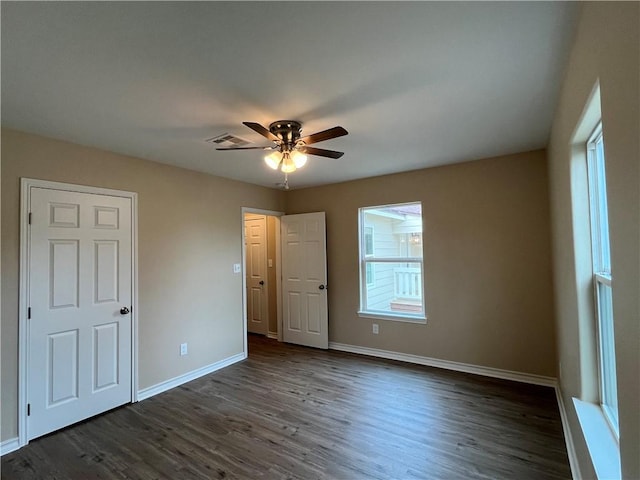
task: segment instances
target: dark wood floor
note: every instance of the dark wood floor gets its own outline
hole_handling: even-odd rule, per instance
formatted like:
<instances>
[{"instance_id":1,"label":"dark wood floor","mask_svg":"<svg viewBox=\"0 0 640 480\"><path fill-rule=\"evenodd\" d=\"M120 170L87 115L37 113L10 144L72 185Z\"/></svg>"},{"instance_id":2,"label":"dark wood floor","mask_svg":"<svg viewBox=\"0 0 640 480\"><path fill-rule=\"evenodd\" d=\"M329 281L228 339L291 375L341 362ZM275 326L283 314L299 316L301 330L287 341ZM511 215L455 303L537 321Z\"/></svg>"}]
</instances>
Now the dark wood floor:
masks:
<instances>
[{"instance_id":1,"label":"dark wood floor","mask_svg":"<svg viewBox=\"0 0 640 480\"><path fill-rule=\"evenodd\" d=\"M249 359L139 403L122 407L93 419L31 442L27 447L1 458L2 479L213 479L217 478L264 479L296 478L301 479L566 479L571 478L555 395L553 389L342 353L286 345L251 335Z\"/></svg>"}]
</instances>

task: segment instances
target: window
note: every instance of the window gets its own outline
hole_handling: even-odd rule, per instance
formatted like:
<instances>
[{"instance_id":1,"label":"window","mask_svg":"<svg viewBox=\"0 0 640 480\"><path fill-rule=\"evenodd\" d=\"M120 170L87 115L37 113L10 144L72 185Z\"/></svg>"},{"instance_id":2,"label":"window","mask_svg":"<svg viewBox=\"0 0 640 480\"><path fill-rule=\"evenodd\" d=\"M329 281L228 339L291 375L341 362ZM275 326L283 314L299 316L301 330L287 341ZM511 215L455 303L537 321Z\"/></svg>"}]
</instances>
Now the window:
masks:
<instances>
[{"instance_id":1,"label":"window","mask_svg":"<svg viewBox=\"0 0 640 480\"><path fill-rule=\"evenodd\" d=\"M396 319L421 322L425 320L425 311L423 297L423 270L422 219L421 202L361 208L359 212L361 301L359 315L368 317Z\"/></svg>"},{"instance_id":2,"label":"window","mask_svg":"<svg viewBox=\"0 0 640 480\"><path fill-rule=\"evenodd\" d=\"M590 220L592 244L593 273L594 295L597 331L599 388L601 407L614 432L618 435L618 416L614 336L612 297L612 279L610 255L604 148L601 123L592 134L587 143L587 169L589 192Z\"/></svg>"}]
</instances>

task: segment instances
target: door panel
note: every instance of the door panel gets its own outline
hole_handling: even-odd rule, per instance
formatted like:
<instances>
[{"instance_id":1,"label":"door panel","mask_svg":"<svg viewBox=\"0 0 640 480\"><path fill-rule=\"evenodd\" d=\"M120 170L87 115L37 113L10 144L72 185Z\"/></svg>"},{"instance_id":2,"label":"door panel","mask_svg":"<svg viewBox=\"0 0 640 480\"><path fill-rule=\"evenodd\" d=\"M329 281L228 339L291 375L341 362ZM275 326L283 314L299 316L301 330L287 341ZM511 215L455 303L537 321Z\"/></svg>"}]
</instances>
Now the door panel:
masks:
<instances>
[{"instance_id":1,"label":"door panel","mask_svg":"<svg viewBox=\"0 0 640 480\"><path fill-rule=\"evenodd\" d=\"M79 398L78 397L78 330L71 330L71 331L55 333L49 335L48 370L48 396L47 407L49 408L61 403Z\"/></svg>"},{"instance_id":2,"label":"door panel","mask_svg":"<svg viewBox=\"0 0 640 480\"><path fill-rule=\"evenodd\" d=\"M79 248L77 240L49 240L50 259L49 278L49 288L50 308L54 309L74 307L78 307L79 281Z\"/></svg>"},{"instance_id":3,"label":"door panel","mask_svg":"<svg viewBox=\"0 0 640 480\"><path fill-rule=\"evenodd\" d=\"M309 333L320 334L322 330L321 319L321 303L323 299L320 295L316 294L309 294L307 297L307 308L308 330Z\"/></svg>"},{"instance_id":4,"label":"door panel","mask_svg":"<svg viewBox=\"0 0 640 480\"><path fill-rule=\"evenodd\" d=\"M95 289L94 303L118 302L118 292L119 288L118 281L118 242L111 240L94 241L94 259L95 263L94 268L95 276L94 281Z\"/></svg>"},{"instance_id":5,"label":"door panel","mask_svg":"<svg viewBox=\"0 0 640 480\"><path fill-rule=\"evenodd\" d=\"M245 239L247 302L247 328L248 332L267 335L269 326L268 317L268 291L266 229L266 216L253 216L245 220Z\"/></svg>"},{"instance_id":6,"label":"door panel","mask_svg":"<svg viewBox=\"0 0 640 480\"><path fill-rule=\"evenodd\" d=\"M118 355L118 336L119 324L116 322L108 324L95 326L93 330L94 336L93 365L94 369L93 376L93 390L94 392L118 385L119 356Z\"/></svg>"},{"instance_id":7,"label":"door panel","mask_svg":"<svg viewBox=\"0 0 640 480\"><path fill-rule=\"evenodd\" d=\"M300 292L290 291L286 293L287 297L287 301L285 301L285 320L287 323L285 331L289 330L297 332L301 332L301 317L302 319L300 304Z\"/></svg>"},{"instance_id":8,"label":"door panel","mask_svg":"<svg viewBox=\"0 0 640 480\"><path fill-rule=\"evenodd\" d=\"M306 261L306 267L307 281L313 281L321 283L324 283L324 277L326 269L324 265L324 246L317 241L306 241L304 247L305 253L304 257Z\"/></svg>"},{"instance_id":9,"label":"door panel","mask_svg":"<svg viewBox=\"0 0 640 480\"><path fill-rule=\"evenodd\" d=\"M94 206L94 224L95 228L118 229L119 227L119 209L111 207L103 206Z\"/></svg>"},{"instance_id":10,"label":"door panel","mask_svg":"<svg viewBox=\"0 0 640 480\"><path fill-rule=\"evenodd\" d=\"M49 227L70 228L78 228L79 224L79 204L71 204L51 202L49 205Z\"/></svg>"},{"instance_id":11,"label":"door panel","mask_svg":"<svg viewBox=\"0 0 640 480\"><path fill-rule=\"evenodd\" d=\"M307 214L281 216L283 297L283 340L287 342L328 349L328 318L326 284L326 245L325 216L324 212Z\"/></svg>"},{"instance_id":12,"label":"door panel","mask_svg":"<svg viewBox=\"0 0 640 480\"><path fill-rule=\"evenodd\" d=\"M29 231L29 303L31 311L28 328L28 354L27 395L31 413L28 419L28 439L34 438L131 401L132 397L131 372L132 343L130 314L121 315L119 310L132 304L132 248L131 199L41 188L30 188L30 202L32 221Z\"/></svg>"}]
</instances>

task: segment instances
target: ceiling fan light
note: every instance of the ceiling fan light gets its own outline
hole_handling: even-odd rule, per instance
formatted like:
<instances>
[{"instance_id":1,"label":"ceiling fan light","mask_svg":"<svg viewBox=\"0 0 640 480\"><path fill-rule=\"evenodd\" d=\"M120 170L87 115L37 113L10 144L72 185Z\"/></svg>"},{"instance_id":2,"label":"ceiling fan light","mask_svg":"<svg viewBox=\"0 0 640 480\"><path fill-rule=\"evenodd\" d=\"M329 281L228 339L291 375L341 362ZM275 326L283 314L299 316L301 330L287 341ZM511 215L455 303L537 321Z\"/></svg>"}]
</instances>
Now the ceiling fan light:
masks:
<instances>
[{"instance_id":1,"label":"ceiling fan light","mask_svg":"<svg viewBox=\"0 0 640 480\"><path fill-rule=\"evenodd\" d=\"M264 160L267 165L271 168L275 170L279 168L278 167L281 161L281 156L280 152L274 152L264 157Z\"/></svg>"},{"instance_id":2,"label":"ceiling fan light","mask_svg":"<svg viewBox=\"0 0 640 480\"><path fill-rule=\"evenodd\" d=\"M289 173L294 172L297 168L289 153L285 152L283 155L282 159L281 168L280 168L283 173Z\"/></svg>"},{"instance_id":3,"label":"ceiling fan light","mask_svg":"<svg viewBox=\"0 0 640 480\"><path fill-rule=\"evenodd\" d=\"M298 151L293 151L291 154L292 159L296 167L296 168L300 168L304 166L306 164L307 160L307 156L304 154Z\"/></svg>"}]
</instances>

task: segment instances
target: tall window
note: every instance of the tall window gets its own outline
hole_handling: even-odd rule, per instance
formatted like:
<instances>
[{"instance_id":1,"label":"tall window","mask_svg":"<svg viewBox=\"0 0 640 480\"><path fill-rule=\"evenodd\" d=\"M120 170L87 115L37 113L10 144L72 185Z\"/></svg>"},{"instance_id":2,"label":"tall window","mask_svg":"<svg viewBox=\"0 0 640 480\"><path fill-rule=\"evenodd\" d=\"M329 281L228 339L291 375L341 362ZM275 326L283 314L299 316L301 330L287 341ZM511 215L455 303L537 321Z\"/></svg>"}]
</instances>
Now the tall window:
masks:
<instances>
[{"instance_id":1,"label":"tall window","mask_svg":"<svg viewBox=\"0 0 640 480\"><path fill-rule=\"evenodd\" d=\"M600 403L605 415L617 435L618 431L618 410L616 376L614 334L612 294L612 277L610 255L604 148L601 124L599 124L592 134L587 143L588 177L589 187L590 218L592 242L593 276L598 345Z\"/></svg>"},{"instance_id":2,"label":"tall window","mask_svg":"<svg viewBox=\"0 0 640 480\"><path fill-rule=\"evenodd\" d=\"M361 208L359 212L360 256L360 286L361 296L360 315L411 321L425 321L425 313L423 294L422 214L420 201L413 203L389 205Z\"/></svg>"}]
</instances>

